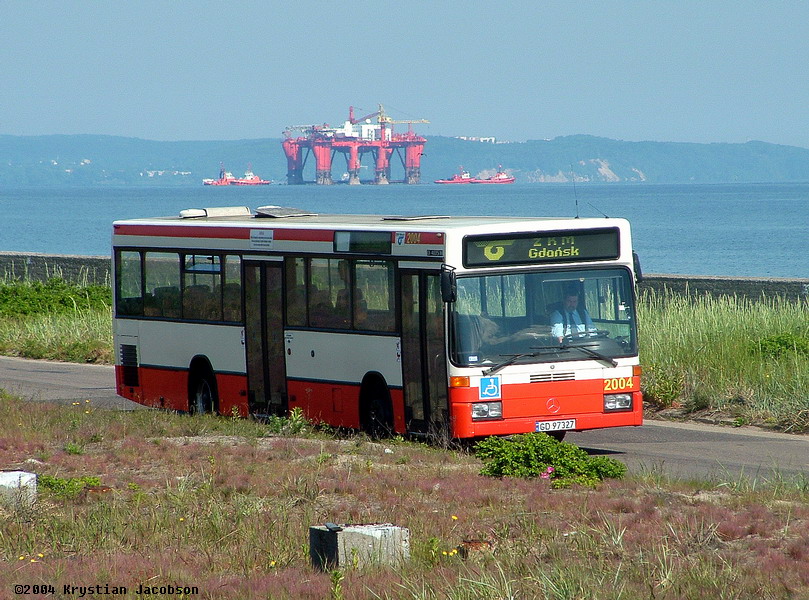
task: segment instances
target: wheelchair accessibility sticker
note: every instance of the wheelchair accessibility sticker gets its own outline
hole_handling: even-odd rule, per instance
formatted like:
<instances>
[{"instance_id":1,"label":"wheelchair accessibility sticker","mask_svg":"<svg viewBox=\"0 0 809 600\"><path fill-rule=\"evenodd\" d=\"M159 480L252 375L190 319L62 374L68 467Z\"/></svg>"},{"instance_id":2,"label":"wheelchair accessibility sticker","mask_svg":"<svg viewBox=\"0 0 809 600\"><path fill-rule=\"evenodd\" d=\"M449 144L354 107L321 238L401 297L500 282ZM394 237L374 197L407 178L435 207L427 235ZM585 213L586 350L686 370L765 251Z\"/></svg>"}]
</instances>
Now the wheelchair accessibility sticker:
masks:
<instances>
[{"instance_id":1,"label":"wheelchair accessibility sticker","mask_svg":"<svg viewBox=\"0 0 809 600\"><path fill-rule=\"evenodd\" d=\"M480 381L479 394L480 399L501 399L501 381L499 376L494 376L492 377L481 377Z\"/></svg>"}]
</instances>

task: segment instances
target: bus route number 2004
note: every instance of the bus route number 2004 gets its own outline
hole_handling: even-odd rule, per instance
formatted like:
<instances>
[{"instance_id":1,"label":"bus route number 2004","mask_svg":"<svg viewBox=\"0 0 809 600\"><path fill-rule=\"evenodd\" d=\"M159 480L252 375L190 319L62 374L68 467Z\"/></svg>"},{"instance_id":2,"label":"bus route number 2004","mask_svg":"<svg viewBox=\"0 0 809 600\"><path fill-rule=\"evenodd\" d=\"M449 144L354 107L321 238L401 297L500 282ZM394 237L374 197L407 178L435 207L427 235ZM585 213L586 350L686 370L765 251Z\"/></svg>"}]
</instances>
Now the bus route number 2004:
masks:
<instances>
[{"instance_id":1,"label":"bus route number 2004","mask_svg":"<svg viewBox=\"0 0 809 600\"><path fill-rule=\"evenodd\" d=\"M633 387L633 377L622 377L618 378L604 379L604 392L612 392L630 389Z\"/></svg>"}]
</instances>

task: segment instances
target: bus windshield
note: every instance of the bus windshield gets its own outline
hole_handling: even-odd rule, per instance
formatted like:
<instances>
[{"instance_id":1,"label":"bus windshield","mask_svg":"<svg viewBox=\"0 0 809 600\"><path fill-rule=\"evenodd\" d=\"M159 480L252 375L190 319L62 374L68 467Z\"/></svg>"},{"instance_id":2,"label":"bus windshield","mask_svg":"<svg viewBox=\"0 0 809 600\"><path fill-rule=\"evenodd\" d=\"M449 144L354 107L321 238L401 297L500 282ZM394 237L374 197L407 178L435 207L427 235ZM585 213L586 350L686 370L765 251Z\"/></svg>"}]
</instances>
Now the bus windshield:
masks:
<instances>
[{"instance_id":1,"label":"bus windshield","mask_svg":"<svg viewBox=\"0 0 809 600\"><path fill-rule=\"evenodd\" d=\"M451 307L450 330L450 350L452 361L459 366L480 366L492 371L514 363L578 360L595 360L615 365L615 358L637 355L635 309L630 270L623 268L597 269L486 274L478 276L459 276L457 280L457 300Z\"/></svg>"}]
</instances>

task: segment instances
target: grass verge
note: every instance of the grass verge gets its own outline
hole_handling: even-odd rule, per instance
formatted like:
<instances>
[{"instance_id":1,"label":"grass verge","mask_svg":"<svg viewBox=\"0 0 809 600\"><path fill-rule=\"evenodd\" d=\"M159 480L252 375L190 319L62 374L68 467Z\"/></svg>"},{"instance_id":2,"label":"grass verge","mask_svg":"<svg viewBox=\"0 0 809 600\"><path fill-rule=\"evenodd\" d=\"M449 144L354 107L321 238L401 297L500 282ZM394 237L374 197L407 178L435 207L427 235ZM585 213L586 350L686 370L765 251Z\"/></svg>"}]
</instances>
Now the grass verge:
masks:
<instances>
[{"instance_id":1,"label":"grass verge","mask_svg":"<svg viewBox=\"0 0 809 600\"><path fill-rule=\"evenodd\" d=\"M59 360L74 362L89 362L108 363L112 361L111 291L108 286L71 284L59 279L52 279L45 283L7 279L0 281L0 354L29 358Z\"/></svg>"},{"instance_id":2,"label":"grass verge","mask_svg":"<svg viewBox=\"0 0 809 600\"><path fill-rule=\"evenodd\" d=\"M732 297L713 298L709 296L693 297L647 293L639 301L639 316L644 395L653 406L660 409L678 408L686 414L701 413L721 413L738 425L763 424L794 432L809 432L809 350L809 305L776 299L764 299L756 302Z\"/></svg>"}]
</instances>

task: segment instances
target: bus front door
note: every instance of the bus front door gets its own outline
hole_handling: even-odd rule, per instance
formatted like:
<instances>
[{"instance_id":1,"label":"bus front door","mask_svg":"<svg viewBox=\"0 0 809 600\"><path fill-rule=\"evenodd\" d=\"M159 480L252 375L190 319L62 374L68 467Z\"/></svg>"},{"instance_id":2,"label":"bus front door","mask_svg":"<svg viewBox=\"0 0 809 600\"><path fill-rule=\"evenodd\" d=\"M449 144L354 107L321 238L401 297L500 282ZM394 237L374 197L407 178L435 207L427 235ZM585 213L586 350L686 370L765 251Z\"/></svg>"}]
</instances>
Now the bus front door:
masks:
<instances>
[{"instance_id":1,"label":"bus front door","mask_svg":"<svg viewBox=\"0 0 809 600\"><path fill-rule=\"evenodd\" d=\"M282 297L282 263L244 260L245 333L245 344L248 387L248 406L250 414L259 415L284 415L287 410L286 376L284 354Z\"/></svg>"},{"instance_id":2,"label":"bus front door","mask_svg":"<svg viewBox=\"0 0 809 600\"><path fill-rule=\"evenodd\" d=\"M402 358L405 416L408 432L443 435L449 431L446 355L444 340L444 313L440 290L439 273L413 270L401 270L402 308Z\"/></svg>"}]
</instances>

